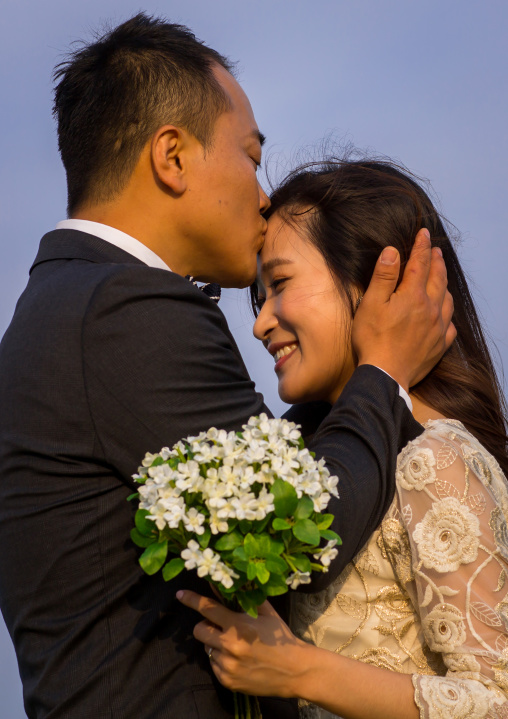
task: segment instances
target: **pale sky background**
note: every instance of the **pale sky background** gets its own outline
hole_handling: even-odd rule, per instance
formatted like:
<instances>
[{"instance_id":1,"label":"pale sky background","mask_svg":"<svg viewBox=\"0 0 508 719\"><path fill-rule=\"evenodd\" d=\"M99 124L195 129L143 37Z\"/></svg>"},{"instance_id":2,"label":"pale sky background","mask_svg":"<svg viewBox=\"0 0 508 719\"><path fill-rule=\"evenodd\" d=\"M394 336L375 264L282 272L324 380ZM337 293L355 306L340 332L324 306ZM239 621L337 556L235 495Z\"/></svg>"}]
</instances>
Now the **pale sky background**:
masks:
<instances>
[{"instance_id":1,"label":"pale sky background","mask_svg":"<svg viewBox=\"0 0 508 719\"><path fill-rule=\"evenodd\" d=\"M507 233L508 100L506 83L508 66L508 3L504 0L312 0L259 0L249 3L238 0L188 0L184 3L121 0L87 0L86 4L59 0L0 0L2 32L0 75L1 112L0 117L0 337L8 325L42 235L65 217L66 191L51 112L52 69L73 40L90 38L90 31L109 19L116 25L141 9L187 25L206 43L239 62L239 78L252 103L259 126L268 137L266 155L280 153L289 158L299 147L315 145L329 133L403 162L412 171L429 179L440 201L442 211L462 233L459 256L474 285L474 294L503 365L508 368L507 277L508 262ZM244 293L227 290L222 305L254 379L275 414L286 407L278 400L272 361L251 337L251 319ZM0 712L3 719L21 719L24 715L17 665L10 639L0 618Z\"/></svg>"}]
</instances>

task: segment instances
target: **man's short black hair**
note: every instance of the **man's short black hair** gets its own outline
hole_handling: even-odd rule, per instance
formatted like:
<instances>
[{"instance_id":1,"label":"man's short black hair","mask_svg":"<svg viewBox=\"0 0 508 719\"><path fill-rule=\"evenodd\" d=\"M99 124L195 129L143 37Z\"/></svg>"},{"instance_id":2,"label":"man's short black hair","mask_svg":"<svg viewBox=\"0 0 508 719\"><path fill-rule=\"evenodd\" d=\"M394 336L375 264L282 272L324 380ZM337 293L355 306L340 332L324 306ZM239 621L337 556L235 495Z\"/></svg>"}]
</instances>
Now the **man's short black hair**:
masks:
<instances>
[{"instance_id":1,"label":"man's short black hair","mask_svg":"<svg viewBox=\"0 0 508 719\"><path fill-rule=\"evenodd\" d=\"M211 144L216 118L231 107L229 99L212 72L214 62L231 72L233 67L227 59L198 40L188 28L140 13L92 42L74 51L55 69L54 78L58 83L55 89L54 115L57 121L59 148L67 175L69 215L84 204L96 204L113 198L126 184L139 158L140 152L158 127L168 124L184 127L206 147Z\"/></svg>"}]
</instances>

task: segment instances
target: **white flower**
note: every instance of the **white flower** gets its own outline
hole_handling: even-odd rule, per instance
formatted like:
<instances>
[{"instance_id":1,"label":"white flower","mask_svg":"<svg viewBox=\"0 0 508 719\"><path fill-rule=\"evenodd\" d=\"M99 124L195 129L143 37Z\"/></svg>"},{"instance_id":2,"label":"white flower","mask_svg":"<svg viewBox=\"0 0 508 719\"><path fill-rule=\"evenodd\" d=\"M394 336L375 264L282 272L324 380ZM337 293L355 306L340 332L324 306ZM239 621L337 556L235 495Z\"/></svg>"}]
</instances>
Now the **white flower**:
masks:
<instances>
[{"instance_id":1,"label":"white flower","mask_svg":"<svg viewBox=\"0 0 508 719\"><path fill-rule=\"evenodd\" d=\"M418 546L419 555L425 567L429 569L434 569L440 573L456 571L461 564L467 564L476 560L478 554L479 538L481 534L479 518L471 512L467 506L463 505L455 497L447 497L433 504L432 508L428 510L421 522L417 524L413 533L413 537Z\"/></svg>"},{"instance_id":2,"label":"white flower","mask_svg":"<svg viewBox=\"0 0 508 719\"><path fill-rule=\"evenodd\" d=\"M415 449L414 445L408 444L403 450L399 456L397 464L396 479L402 488L409 490L414 490L421 491L425 485L436 480L435 465L435 458L431 449L427 448L419 448Z\"/></svg>"},{"instance_id":3,"label":"white flower","mask_svg":"<svg viewBox=\"0 0 508 719\"><path fill-rule=\"evenodd\" d=\"M198 462L194 460L190 460L185 463L178 463L178 472L175 474L176 486L182 491L189 489L195 492L199 489L202 482L202 478L200 474L200 467Z\"/></svg>"},{"instance_id":4,"label":"white flower","mask_svg":"<svg viewBox=\"0 0 508 719\"><path fill-rule=\"evenodd\" d=\"M140 487L138 491L141 497L139 505L141 509L148 509L157 502L158 496L158 490L156 486L152 483L146 483Z\"/></svg>"},{"instance_id":5,"label":"white flower","mask_svg":"<svg viewBox=\"0 0 508 719\"><path fill-rule=\"evenodd\" d=\"M148 473L149 477L153 479L156 484L163 484L167 482L173 478L174 472L168 464L163 464L148 468Z\"/></svg>"},{"instance_id":6,"label":"white flower","mask_svg":"<svg viewBox=\"0 0 508 719\"><path fill-rule=\"evenodd\" d=\"M488 713L492 694L481 682L466 680L423 675L418 678L422 696L429 707L439 707L439 716L449 719L484 719Z\"/></svg>"},{"instance_id":7,"label":"white flower","mask_svg":"<svg viewBox=\"0 0 508 719\"><path fill-rule=\"evenodd\" d=\"M170 498L159 501L166 509L166 510L163 516L165 522L170 529L174 529L178 528L180 522L185 516L185 507L183 498Z\"/></svg>"},{"instance_id":8,"label":"white flower","mask_svg":"<svg viewBox=\"0 0 508 719\"><path fill-rule=\"evenodd\" d=\"M217 565L220 560L219 554L214 553L212 549L209 547L202 551L197 561L197 573L199 577L211 576L216 571Z\"/></svg>"},{"instance_id":9,"label":"white flower","mask_svg":"<svg viewBox=\"0 0 508 719\"><path fill-rule=\"evenodd\" d=\"M218 511L212 508L210 510L210 517L209 524L212 534L227 533L229 528L228 522L224 519L221 519L218 515Z\"/></svg>"},{"instance_id":10,"label":"white flower","mask_svg":"<svg viewBox=\"0 0 508 719\"><path fill-rule=\"evenodd\" d=\"M225 565L223 562L218 562L214 571L211 576L212 581L218 582L222 583L224 587L229 588L234 585L233 579L240 576L234 572L234 570Z\"/></svg>"},{"instance_id":11,"label":"white flower","mask_svg":"<svg viewBox=\"0 0 508 719\"><path fill-rule=\"evenodd\" d=\"M316 497L312 497L314 505L314 510L317 512L322 512L327 506L331 498L330 494L325 492L320 495Z\"/></svg>"},{"instance_id":12,"label":"white flower","mask_svg":"<svg viewBox=\"0 0 508 719\"><path fill-rule=\"evenodd\" d=\"M463 614L458 608L450 604L439 604L433 608L431 612L425 617L422 624L425 637L431 650L438 653L443 653L452 652L458 647L464 643L466 639L466 634Z\"/></svg>"},{"instance_id":13,"label":"white flower","mask_svg":"<svg viewBox=\"0 0 508 719\"><path fill-rule=\"evenodd\" d=\"M290 575L286 578L286 582L293 590L297 588L300 584L309 584L311 581L310 572L303 572L297 571Z\"/></svg>"},{"instance_id":14,"label":"white flower","mask_svg":"<svg viewBox=\"0 0 508 719\"><path fill-rule=\"evenodd\" d=\"M194 540L190 540L187 545L186 549L182 550L180 556L185 562L185 567L187 570L191 570L197 567L199 560L201 556L201 551L198 543Z\"/></svg>"},{"instance_id":15,"label":"white flower","mask_svg":"<svg viewBox=\"0 0 508 719\"><path fill-rule=\"evenodd\" d=\"M330 563L338 555L338 551L336 548L337 540L329 540L326 546L317 553L313 555L314 558L321 561L322 565L325 567L329 567Z\"/></svg>"},{"instance_id":16,"label":"white flower","mask_svg":"<svg viewBox=\"0 0 508 719\"><path fill-rule=\"evenodd\" d=\"M153 454L146 452L145 457L142 461L142 466L145 467L150 467L150 466L160 455L157 453Z\"/></svg>"},{"instance_id":17,"label":"white flower","mask_svg":"<svg viewBox=\"0 0 508 719\"><path fill-rule=\"evenodd\" d=\"M206 503L209 508L221 506L223 503L223 498L231 496L233 492L231 486L225 483L210 479L206 479L203 485L203 493Z\"/></svg>"},{"instance_id":18,"label":"white flower","mask_svg":"<svg viewBox=\"0 0 508 719\"><path fill-rule=\"evenodd\" d=\"M205 527L202 526L205 520L205 516L201 513L194 507L188 510L186 514L183 515L183 519L184 525L187 530L199 535L203 534L205 531Z\"/></svg>"},{"instance_id":19,"label":"white flower","mask_svg":"<svg viewBox=\"0 0 508 719\"><path fill-rule=\"evenodd\" d=\"M164 515L166 512L166 508L162 501L158 501L153 505L149 509L150 514L146 516L146 519L154 521L156 525L159 530L163 530L166 526L166 521Z\"/></svg>"},{"instance_id":20,"label":"white flower","mask_svg":"<svg viewBox=\"0 0 508 719\"><path fill-rule=\"evenodd\" d=\"M195 441L190 444L190 449L196 461L200 463L209 463L214 461L217 457L219 449L216 445L208 441L201 442Z\"/></svg>"},{"instance_id":21,"label":"white flower","mask_svg":"<svg viewBox=\"0 0 508 719\"><path fill-rule=\"evenodd\" d=\"M257 499L257 503L255 513L255 519L260 520L264 519L268 513L274 511L274 495L268 492L264 486L263 486L259 494Z\"/></svg>"},{"instance_id":22,"label":"white flower","mask_svg":"<svg viewBox=\"0 0 508 719\"><path fill-rule=\"evenodd\" d=\"M235 508L236 518L240 520L245 519L252 521L256 519L257 501L255 494L251 493L244 494L239 497L234 497L231 501L231 505Z\"/></svg>"},{"instance_id":23,"label":"white flower","mask_svg":"<svg viewBox=\"0 0 508 719\"><path fill-rule=\"evenodd\" d=\"M232 519L236 518L236 509L233 504L233 500L229 499L221 499L217 501L217 517L222 520ZM214 510L211 508L211 512Z\"/></svg>"}]
</instances>

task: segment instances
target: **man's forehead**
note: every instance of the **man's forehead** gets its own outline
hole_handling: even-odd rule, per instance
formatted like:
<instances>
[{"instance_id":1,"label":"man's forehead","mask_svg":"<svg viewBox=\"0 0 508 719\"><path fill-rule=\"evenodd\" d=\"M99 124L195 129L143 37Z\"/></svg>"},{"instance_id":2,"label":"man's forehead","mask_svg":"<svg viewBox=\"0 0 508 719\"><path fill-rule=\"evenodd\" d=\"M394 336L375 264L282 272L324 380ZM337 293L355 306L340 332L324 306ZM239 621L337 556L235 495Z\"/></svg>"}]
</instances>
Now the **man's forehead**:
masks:
<instances>
[{"instance_id":1,"label":"man's forehead","mask_svg":"<svg viewBox=\"0 0 508 719\"><path fill-rule=\"evenodd\" d=\"M262 145L265 141L264 135L259 131L250 102L245 92L235 78L225 68L215 63L213 67L213 72L216 78L229 97L233 110L241 113L252 128L251 134L254 140Z\"/></svg>"}]
</instances>

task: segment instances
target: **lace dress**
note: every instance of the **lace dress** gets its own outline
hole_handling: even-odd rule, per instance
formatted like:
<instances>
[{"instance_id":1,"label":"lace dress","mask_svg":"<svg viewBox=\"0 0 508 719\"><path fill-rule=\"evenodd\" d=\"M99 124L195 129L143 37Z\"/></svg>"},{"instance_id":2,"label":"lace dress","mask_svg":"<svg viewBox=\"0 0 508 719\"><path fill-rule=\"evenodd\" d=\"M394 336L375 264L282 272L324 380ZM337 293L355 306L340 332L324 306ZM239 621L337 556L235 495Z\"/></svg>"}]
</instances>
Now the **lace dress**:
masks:
<instances>
[{"instance_id":1,"label":"lace dress","mask_svg":"<svg viewBox=\"0 0 508 719\"><path fill-rule=\"evenodd\" d=\"M301 638L333 652L397 672L413 674L414 698L422 719L508 719L508 569L508 486L498 463L460 423L451 419L427 422L425 432L402 451L398 458L395 498L382 523L359 554L329 588L317 594L293 594L290 617L293 630ZM327 719L335 716L314 705L301 702L301 719Z\"/></svg>"}]
</instances>

